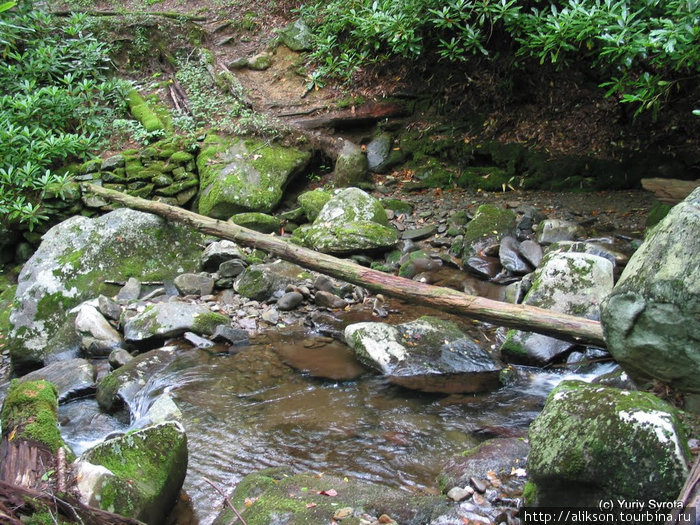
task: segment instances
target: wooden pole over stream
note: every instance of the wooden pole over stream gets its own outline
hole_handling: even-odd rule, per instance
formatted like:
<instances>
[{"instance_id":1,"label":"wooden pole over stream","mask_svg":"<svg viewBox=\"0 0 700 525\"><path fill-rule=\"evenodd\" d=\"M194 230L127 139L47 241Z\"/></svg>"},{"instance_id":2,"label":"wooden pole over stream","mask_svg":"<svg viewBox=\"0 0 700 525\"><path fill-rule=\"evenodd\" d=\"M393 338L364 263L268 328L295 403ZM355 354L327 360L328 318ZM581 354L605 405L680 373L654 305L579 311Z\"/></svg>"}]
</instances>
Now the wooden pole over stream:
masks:
<instances>
[{"instance_id":1,"label":"wooden pole over stream","mask_svg":"<svg viewBox=\"0 0 700 525\"><path fill-rule=\"evenodd\" d=\"M539 333L575 343L605 348L605 339L599 322L527 305L506 303L471 295L448 288L433 286L363 267L354 263L292 244L281 238L264 234L227 222L200 215L177 207L132 196L91 184L83 184L85 190L105 199L136 210L156 214L166 219L182 223L202 232L262 250L285 260L307 268L366 288L372 291L470 318L498 325Z\"/></svg>"}]
</instances>

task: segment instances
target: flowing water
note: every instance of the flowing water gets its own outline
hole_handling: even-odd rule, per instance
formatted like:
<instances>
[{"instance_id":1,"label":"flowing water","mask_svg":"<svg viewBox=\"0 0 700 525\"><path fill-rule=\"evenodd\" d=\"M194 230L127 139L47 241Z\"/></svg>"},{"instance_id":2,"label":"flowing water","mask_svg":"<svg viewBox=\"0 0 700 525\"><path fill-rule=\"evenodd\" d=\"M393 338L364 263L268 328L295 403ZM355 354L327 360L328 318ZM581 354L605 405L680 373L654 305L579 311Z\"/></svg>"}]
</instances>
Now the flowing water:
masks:
<instances>
[{"instance_id":1,"label":"flowing water","mask_svg":"<svg viewBox=\"0 0 700 525\"><path fill-rule=\"evenodd\" d=\"M204 481L205 477L227 490L249 473L266 467L290 465L301 471L321 472L373 481L411 491L436 492L436 477L444 463L451 457L492 436L525 436L528 425L541 410L546 395L558 382L572 375L521 368L517 383L484 395L425 395L393 386L359 366L346 346L325 337L298 330L265 334L237 353L217 355L184 346L176 348L172 359L163 371L150 377L137 401L136 418L143 415L153 401L164 392L174 400L182 412L188 438L189 466L184 488L192 500L198 523L209 523L220 509L221 497ZM83 399L62 406L59 413L64 437L79 453L111 431L126 431L128 424L99 413L93 399Z\"/></svg>"}]
</instances>

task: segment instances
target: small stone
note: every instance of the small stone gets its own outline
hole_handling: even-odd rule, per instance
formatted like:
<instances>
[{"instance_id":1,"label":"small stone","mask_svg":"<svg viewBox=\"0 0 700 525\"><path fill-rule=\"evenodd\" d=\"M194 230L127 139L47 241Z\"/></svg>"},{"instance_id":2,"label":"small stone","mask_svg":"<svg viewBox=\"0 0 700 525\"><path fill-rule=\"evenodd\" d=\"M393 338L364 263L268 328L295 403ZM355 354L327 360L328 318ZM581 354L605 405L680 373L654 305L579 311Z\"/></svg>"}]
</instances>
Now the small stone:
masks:
<instances>
[{"instance_id":1,"label":"small stone","mask_svg":"<svg viewBox=\"0 0 700 525\"><path fill-rule=\"evenodd\" d=\"M215 281L211 276L204 272L198 274L188 273L178 275L173 282L180 294L184 296L189 295L208 295L213 292Z\"/></svg>"},{"instance_id":2,"label":"small stone","mask_svg":"<svg viewBox=\"0 0 700 525\"><path fill-rule=\"evenodd\" d=\"M344 507L335 511L333 515L333 519L339 521L347 518L353 515L354 511L355 510L351 507Z\"/></svg>"},{"instance_id":3,"label":"small stone","mask_svg":"<svg viewBox=\"0 0 700 525\"><path fill-rule=\"evenodd\" d=\"M224 278L228 278L235 277L241 274L246 267L245 262L239 259L232 259L234 260L225 261L220 264L218 269L218 273L220 277Z\"/></svg>"},{"instance_id":4,"label":"small stone","mask_svg":"<svg viewBox=\"0 0 700 525\"><path fill-rule=\"evenodd\" d=\"M486 486L485 482L477 478L472 476L471 478L470 476L470 483L475 490L480 493L484 493L485 492L487 487Z\"/></svg>"},{"instance_id":5,"label":"small stone","mask_svg":"<svg viewBox=\"0 0 700 525\"><path fill-rule=\"evenodd\" d=\"M447 497L451 499L456 502L459 502L464 500L471 496L475 491L470 487L464 487L466 488L458 487L454 487L447 492Z\"/></svg>"},{"instance_id":6,"label":"small stone","mask_svg":"<svg viewBox=\"0 0 700 525\"><path fill-rule=\"evenodd\" d=\"M194 347L199 348L208 348L212 347L214 343L210 340L200 336L192 332L185 332L184 337L187 341L191 343Z\"/></svg>"},{"instance_id":7,"label":"small stone","mask_svg":"<svg viewBox=\"0 0 700 525\"><path fill-rule=\"evenodd\" d=\"M212 338L213 341L219 343L227 343L236 346L243 346L249 344L249 340L248 333L243 329L224 325L220 325L215 328ZM255 323L253 320L253 329L255 329ZM240 323L243 324L243 319Z\"/></svg>"},{"instance_id":8,"label":"small stone","mask_svg":"<svg viewBox=\"0 0 700 525\"><path fill-rule=\"evenodd\" d=\"M126 302L136 300L139 298L141 291L141 284L139 280L133 277L131 277L119 291L116 298L118 301L122 301Z\"/></svg>"},{"instance_id":9,"label":"small stone","mask_svg":"<svg viewBox=\"0 0 700 525\"><path fill-rule=\"evenodd\" d=\"M133 359L133 356L126 350L122 348L116 348L108 355L108 361L111 368L113 370L117 369L126 364Z\"/></svg>"},{"instance_id":10,"label":"small stone","mask_svg":"<svg viewBox=\"0 0 700 525\"><path fill-rule=\"evenodd\" d=\"M261 317L264 321L270 324L275 325L279 322L279 314L277 309L271 308L262 312Z\"/></svg>"},{"instance_id":11,"label":"small stone","mask_svg":"<svg viewBox=\"0 0 700 525\"><path fill-rule=\"evenodd\" d=\"M317 291L315 298L315 304L320 307L333 308L344 308L347 306L347 302L343 299L329 292L323 291Z\"/></svg>"},{"instance_id":12,"label":"small stone","mask_svg":"<svg viewBox=\"0 0 700 525\"><path fill-rule=\"evenodd\" d=\"M402 234L400 238L407 240L419 240L427 238L436 233L437 229L436 225L431 225L416 229L405 230Z\"/></svg>"},{"instance_id":13,"label":"small stone","mask_svg":"<svg viewBox=\"0 0 700 525\"><path fill-rule=\"evenodd\" d=\"M295 309L303 300L303 296L300 292L296 291L291 291L284 294L277 302L277 309L284 311L289 311Z\"/></svg>"},{"instance_id":14,"label":"small stone","mask_svg":"<svg viewBox=\"0 0 700 525\"><path fill-rule=\"evenodd\" d=\"M542 259L543 255L543 250L539 244L532 240L525 240L520 243L519 250L522 257L535 267L538 267Z\"/></svg>"}]
</instances>

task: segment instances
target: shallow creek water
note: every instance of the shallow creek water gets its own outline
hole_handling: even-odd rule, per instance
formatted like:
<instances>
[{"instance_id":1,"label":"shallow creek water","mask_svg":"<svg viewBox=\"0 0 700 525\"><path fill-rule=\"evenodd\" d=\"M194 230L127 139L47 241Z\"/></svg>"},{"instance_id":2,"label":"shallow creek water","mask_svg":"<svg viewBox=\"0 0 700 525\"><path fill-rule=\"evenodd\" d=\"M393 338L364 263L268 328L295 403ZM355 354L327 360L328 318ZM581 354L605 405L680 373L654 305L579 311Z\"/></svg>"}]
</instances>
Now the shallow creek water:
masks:
<instances>
[{"instance_id":1,"label":"shallow creek water","mask_svg":"<svg viewBox=\"0 0 700 525\"><path fill-rule=\"evenodd\" d=\"M300 328L264 332L236 354L213 354L181 345L173 347L173 357L165 369L149 378L137 403L136 418L143 414L158 396L167 392L181 409L188 438L189 465L184 487L193 502L197 523L209 524L221 508L221 497L204 481L205 477L228 491L246 474L266 467L290 465L300 471L311 471L364 479L412 491L437 493L436 476L449 457L471 448L489 436L526 436L527 427L540 411L547 393L568 374L521 368L517 383L488 394L450 396L421 394L393 386L362 368L345 345ZM63 436L78 453L105 437L106 430L125 431L129 426L100 413L93 398L63 404L59 413ZM414 310L391 316L387 321L397 324L427 312Z\"/></svg>"}]
</instances>

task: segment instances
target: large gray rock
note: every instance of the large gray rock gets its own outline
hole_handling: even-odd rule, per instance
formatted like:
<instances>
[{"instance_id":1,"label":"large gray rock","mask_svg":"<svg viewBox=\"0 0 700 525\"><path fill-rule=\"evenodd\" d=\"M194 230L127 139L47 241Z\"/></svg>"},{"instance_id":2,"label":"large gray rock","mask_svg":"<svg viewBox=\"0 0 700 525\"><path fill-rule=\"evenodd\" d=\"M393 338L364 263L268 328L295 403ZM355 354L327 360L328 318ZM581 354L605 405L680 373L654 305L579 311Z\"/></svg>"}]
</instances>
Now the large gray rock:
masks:
<instances>
[{"instance_id":1,"label":"large gray rock","mask_svg":"<svg viewBox=\"0 0 700 525\"><path fill-rule=\"evenodd\" d=\"M142 346L152 345L167 338L181 335L187 332L193 332L199 334L212 335L217 325L229 325L230 319L226 316L210 311L205 305L174 301L165 303L157 303L146 306L144 310L128 320L124 327L124 337L126 342Z\"/></svg>"},{"instance_id":2,"label":"large gray rock","mask_svg":"<svg viewBox=\"0 0 700 525\"><path fill-rule=\"evenodd\" d=\"M355 352L360 361L386 375L390 382L412 389L429 392L456 393L467 393L491 390L499 387L499 374L502 368L489 354L451 322L428 316L424 316L415 321L394 326L382 323L366 322L349 325L345 329L345 339Z\"/></svg>"},{"instance_id":3,"label":"large gray rock","mask_svg":"<svg viewBox=\"0 0 700 525\"><path fill-rule=\"evenodd\" d=\"M320 252L343 255L366 251L386 250L394 246L398 241L398 233L389 222L384 209L379 201L358 188L346 188L336 194L325 204L312 224L303 226L293 232L293 240Z\"/></svg>"},{"instance_id":4,"label":"large gray rock","mask_svg":"<svg viewBox=\"0 0 700 525\"><path fill-rule=\"evenodd\" d=\"M630 501L671 501L677 497L688 472L689 451L680 420L672 407L649 393L623 390L592 385L579 381L564 381L551 393L542 412L530 426L529 437L531 449L528 457L527 470L531 481L535 483L538 503L544 505L594 506L602 498L615 500L622 499Z\"/></svg>"},{"instance_id":5,"label":"large gray rock","mask_svg":"<svg viewBox=\"0 0 700 525\"><path fill-rule=\"evenodd\" d=\"M601 302L611 292L613 285L613 265L609 260L594 255L575 253L554 253L546 255L541 266L533 273L533 284L522 303L589 319L599 320ZM501 349L503 357L510 362L543 366L569 350L574 344L543 335L517 330L509 330Z\"/></svg>"},{"instance_id":6,"label":"large gray rock","mask_svg":"<svg viewBox=\"0 0 700 525\"><path fill-rule=\"evenodd\" d=\"M228 219L235 213L251 211L269 213L275 208L281 199L286 186L308 163L311 157L310 152L257 140L240 138L226 139L210 134L205 140L197 160L200 175L199 214L221 219Z\"/></svg>"},{"instance_id":7,"label":"large gray rock","mask_svg":"<svg viewBox=\"0 0 700 525\"><path fill-rule=\"evenodd\" d=\"M273 296L276 292L284 291L287 285L299 283L305 279L310 279L311 275L301 267L285 261L277 261L275 262L250 266L243 271L236 280L234 284L235 291L243 296L254 300L263 301L268 299Z\"/></svg>"},{"instance_id":8,"label":"large gray rock","mask_svg":"<svg viewBox=\"0 0 700 525\"><path fill-rule=\"evenodd\" d=\"M614 289L603 305L601 318L609 351L634 380L641 382L656 378L669 384L696 397L700 394L700 262L698 256L700 252L700 189L696 189L685 201L675 206L669 213L650 233L642 245L631 258ZM695 402L693 410L700 411L700 402Z\"/></svg>"},{"instance_id":9,"label":"large gray rock","mask_svg":"<svg viewBox=\"0 0 700 525\"><path fill-rule=\"evenodd\" d=\"M78 477L80 481L78 486L83 503L115 513L140 520L150 525L161 525L176 502L186 474L188 458L187 440L183 426L176 422L166 422L108 440L85 452L78 463L77 472L86 474Z\"/></svg>"},{"instance_id":10,"label":"large gray rock","mask_svg":"<svg viewBox=\"0 0 700 525\"><path fill-rule=\"evenodd\" d=\"M78 358L54 362L40 369L25 375L19 379L20 382L42 380L48 381L54 385L58 392L58 402L62 403L71 399L93 393L95 389L95 369L93 365L85 359Z\"/></svg>"},{"instance_id":11,"label":"large gray rock","mask_svg":"<svg viewBox=\"0 0 700 525\"><path fill-rule=\"evenodd\" d=\"M106 280L125 280L133 276L150 280L169 279L182 272L195 269L201 252L201 235L191 230L168 223L157 216L127 209L120 209L94 219L75 216L51 228L43 237L42 243L31 259L24 266L18 280L15 305L10 316L11 328L8 339L8 344L14 369L20 371L41 366L50 356L77 349L78 339L74 326L75 314L67 314L71 309L84 301L103 294L110 296L119 291L115 286L105 284Z\"/></svg>"}]
</instances>

